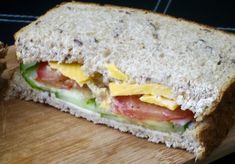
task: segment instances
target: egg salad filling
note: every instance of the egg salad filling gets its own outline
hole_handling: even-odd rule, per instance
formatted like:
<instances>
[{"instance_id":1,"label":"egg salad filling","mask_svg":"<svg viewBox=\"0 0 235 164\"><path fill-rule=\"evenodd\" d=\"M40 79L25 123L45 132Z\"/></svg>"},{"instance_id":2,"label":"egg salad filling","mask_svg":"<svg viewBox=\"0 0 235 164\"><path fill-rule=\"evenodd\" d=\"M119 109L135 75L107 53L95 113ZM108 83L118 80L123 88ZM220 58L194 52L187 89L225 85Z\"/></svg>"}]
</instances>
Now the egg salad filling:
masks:
<instances>
[{"instance_id":1,"label":"egg salad filling","mask_svg":"<svg viewBox=\"0 0 235 164\"><path fill-rule=\"evenodd\" d=\"M25 80L32 88L36 90L49 92L53 96L60 101L82 108L86 112L93 112L97 113L102 117L125 123L132 124L155 130L166 132L184 132L192 123L194 121L192 112L188 110L182 111L179 105L175 102L174 97L170 88L164 85L151 83L145 84L128 83L129 77L121 71L113 64L108 64L104 66L111 81L104 83L103 80L102 75L98 73L88 76L82 69L82 65L74 63L70 64L66 64L53 62L47 62L35 63L37 62L29 64L21 64L20 67L21 73Z\"/></svg>"}]
</instances>

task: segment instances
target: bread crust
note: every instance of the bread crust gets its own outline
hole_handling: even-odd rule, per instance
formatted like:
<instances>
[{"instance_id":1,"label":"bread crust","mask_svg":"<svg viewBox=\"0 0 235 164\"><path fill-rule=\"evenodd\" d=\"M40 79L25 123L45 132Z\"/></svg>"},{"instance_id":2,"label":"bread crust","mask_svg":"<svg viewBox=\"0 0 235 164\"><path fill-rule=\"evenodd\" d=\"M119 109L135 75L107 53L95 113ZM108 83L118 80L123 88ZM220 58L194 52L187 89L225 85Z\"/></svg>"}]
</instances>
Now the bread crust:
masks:
<instances>
[{"instance_id":1,"label":"bread crust","mask_svg":"<svg viewBox=\"0 0 235 164\"><path fill-rule=\"evenodd\" d=\"M220 101L216 107L215 107L214 111L211 115L206 117L203 121L199 122L198 121L198 125L197 136L201 144L205 149L205 150L200 156L203 158L213 151L222 141L227 135L229 131L233 126L235 122L235 83L234 81L231 85L227 86L226 90L224 90L224 92Z\"/></svg>"},{"instance_id":2,"label":"bread crust","mask_svg":"<svg viewBox=\"0 0 235 164\"><path fill-rule=\"evenodd\" d=\"M215 28L215 27L203 24L201 24L197 22L189 20L187 20L183 18L177 18L173 16L165 14L154 12L150 10L148 10L137 8L133 8L122 6L121 7L119 6L107 4L99 4L91 2L79 2L73 1L71 2L63 2L55 7L47 11L46 13L39 17L39 19L43 18L46 15L55 9L63 5L68 4L79 4L93 6L103 6L107 7L111 9L124 9L128 11L139 11L143 13L152 13L157 15L161 15L163 17L167 17L175 20L175 19L179 21L185 21L189 22L198 26L200 26L205 30L210 30L222 33L228 35L229 35L235 38L235 35L233 33L229 33L229 32L218 29ZM20 35L20 33L26 30L31 24L22 28L14 34L14 37L15 39L19 37L16 36ZM34 21L31 23L36 23L38 20L38 19Z\"/></svg>"}]
</instances>

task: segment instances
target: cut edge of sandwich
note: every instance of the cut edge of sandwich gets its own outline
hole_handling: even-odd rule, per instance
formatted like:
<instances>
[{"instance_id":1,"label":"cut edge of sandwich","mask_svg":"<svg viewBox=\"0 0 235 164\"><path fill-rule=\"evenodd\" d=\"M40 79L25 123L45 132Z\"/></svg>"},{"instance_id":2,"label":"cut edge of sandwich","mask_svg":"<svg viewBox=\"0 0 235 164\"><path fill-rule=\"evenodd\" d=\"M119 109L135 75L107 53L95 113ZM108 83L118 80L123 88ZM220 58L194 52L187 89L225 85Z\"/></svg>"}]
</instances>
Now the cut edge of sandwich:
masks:
<instances>
[{"instance_id":1,"label":"cut edge of sandwich","mask_svg":"<svg viewBox=\"0 0 235 164\"><path fill-rule=\"evenodd\" d=\"M232 84L226 92L223 97L223 99L217 107L216 112L215 112L202 121L197 123L191 128L186 129L183 133L163 132L146 128L136 125L101 117L98 113L92 112L86 109L73 104L62 100L57 98L49 92L45 91L40 91L33 89L29 85L24 79L18 69L14 74L10 83L9 89L6 93L6 99L18 98L26 100L31 101L48 104L64 112L67 112L77 117L81 117L93 122L96 124L103 124L123 132L128 132L138 137L147 139L149 142L158 143L164 143L167 147L180 148L185 149L195 155L195 160L200 160L205 158L209 154L218 146L227 134L230 128L232 127L235 120L235 110L234 112L235 103L230 101L233 95L234 97L235 89L235 83Z\"/></svg>"}]
</instances>

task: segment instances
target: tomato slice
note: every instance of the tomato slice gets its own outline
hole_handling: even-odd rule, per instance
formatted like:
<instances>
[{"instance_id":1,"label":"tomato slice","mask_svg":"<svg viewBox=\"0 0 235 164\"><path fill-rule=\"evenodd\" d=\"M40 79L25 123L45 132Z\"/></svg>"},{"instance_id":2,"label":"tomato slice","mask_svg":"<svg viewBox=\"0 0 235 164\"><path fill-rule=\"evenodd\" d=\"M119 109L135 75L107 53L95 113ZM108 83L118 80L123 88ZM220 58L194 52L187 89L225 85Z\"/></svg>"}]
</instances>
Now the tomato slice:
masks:
<instances>
[{"instance_id":1,"label":"tomato slice","mask_svg":"<svg viewBox=\"0 0 235 164\"><path fill-rule=\"evenodd\" d=\"M47 62L42 62L44 63L40 63L37 70L37 78L43 81L63 81L69 79L64 76L58 71L53 69L49 66Z\"/></svg>"},{"instance_id":2,"label":"tomato slice","mask_svg":"<svg viewBox=\"0 0 235 164\"><path fill-rule=\"evenodd\" d=\"M139 96L117 96L119 97L114 97L113 101L114 103L114 107L113 111L114 113L126 116L132 119L143 120L147 120L166 121L177 120L184 119L193 120L193 114L192 112L188 110L184 111L179 108L173 111L163 107L146 103L139 100Z\"/></svg>"},{"instance_id":3,"label":"tomato slice","mask_svg":"<svg viewBox=\"0 0 235 164\"><path fill-rule=\"evenodd\" d=\"M52 86L61 88L70 89L73 87L80 88L78 84L75 81L68 78L63 75L57 70L53 69L49 66L47 62L42 62L41 64L40 62L37 71L37 75L36 80L41 82L45 84L51 85Z\"/></svg>"}]
</instances>

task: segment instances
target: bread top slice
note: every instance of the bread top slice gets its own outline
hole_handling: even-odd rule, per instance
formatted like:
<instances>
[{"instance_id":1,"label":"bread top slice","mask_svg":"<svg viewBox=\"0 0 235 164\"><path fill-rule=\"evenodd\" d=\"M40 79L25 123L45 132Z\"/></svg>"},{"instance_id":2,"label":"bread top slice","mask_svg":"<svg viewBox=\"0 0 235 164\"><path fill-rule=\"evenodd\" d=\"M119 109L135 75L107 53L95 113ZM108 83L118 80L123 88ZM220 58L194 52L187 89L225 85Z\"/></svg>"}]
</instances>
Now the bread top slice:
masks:
<instances>
[{"instance_id":1,"label":"bread top slice","mask_svg":"<svg viewBox=\"0 0 235 164\"><path fill-rule=\"evenodd\" d=\"M83 69L89 74L96 72L102 73L104 77L107 76L106 63L110 63L114 64L134 81L138 83L159 83L172 88L176 98L177 103L180 104L182 109L189 109L193 111L198 121L202 120L205 116L210 114L215 108L222 97L224 92L231 84L235 82L235 36L205 26L159 14L141 10L109 6L103 6L72 2L63 4L51 10L34 22L17 32L15 36L18 57L24 62L41 61L55 61L69 63L76 62L84 64Z\"/></svg>"}]
</instances>

